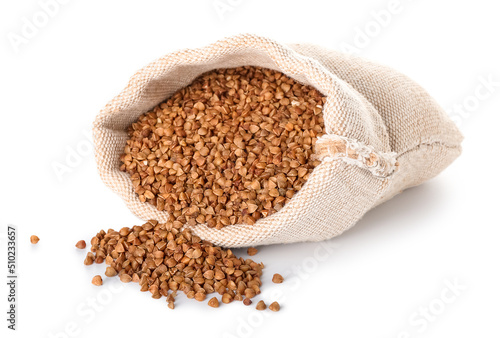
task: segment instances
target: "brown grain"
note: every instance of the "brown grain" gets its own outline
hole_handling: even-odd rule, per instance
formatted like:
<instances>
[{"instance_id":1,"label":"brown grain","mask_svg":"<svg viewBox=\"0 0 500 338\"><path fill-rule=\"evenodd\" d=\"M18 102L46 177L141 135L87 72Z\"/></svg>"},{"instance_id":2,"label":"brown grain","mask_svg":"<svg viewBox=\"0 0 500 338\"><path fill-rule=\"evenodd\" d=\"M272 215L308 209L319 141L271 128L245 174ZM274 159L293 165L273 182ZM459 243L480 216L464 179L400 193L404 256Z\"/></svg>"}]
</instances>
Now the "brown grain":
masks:
<instances>
[{"instance_id":1,"label":"brown grain","mask_svg":"<svg viewBox=\"0 0 500 338\"><path fill-rule=\"evenodd\" d=\"M92 265L94 263L95 257L93 253L92 252L88 252L84 260L84 264L87 265Z\"/></svg>"},{"instance_id":2,"label":"brown grain","mask_svg":"<svg viewBox=\"0 0 500 338\"><path fill-rule=\"evenodd\" d=\"M272 311L277 312L280 310L280 306L278 302L274 301L276 302L274 302L269 305L269 309Z\"/></svg>"},{"instance_id":3,"label":"brown grain","mask_svg":"<svg viewBox=\"0 0 500 338\"><path fill-rule=\"evenodd\" d=\"M278 284L283 282L284 280L284 278L279 274L274 274L272 280L273 283L277 283Z\"/></svg>"},{"instance_id":4,"label":"brown grain","mask_svg":"<svg viewBox=\"0 0 500 338\"><path fill-rule=\"evenodd\" d=\"M112 267L107 267L105 273L106 276L108 277L112 277L117 275L117 271Z\"/></svg>"},{"instance_id":5,"label":"brown grain","mask_svg":"<svg viewBox=\"0 0 500 338\"><path fill-rule=\"evenodd\" d=\"M217 298L215 297L211 298L208 302L208 304L210 307L217 308L219 307L219 302Z\"/></svg>"},{"instance_id":6,"label":"brown grain","mask_svg":"<svg viewBox=\"0 0 500 338\"><path fill-rule=\"evenodd\" d=\"M130 275L126 274L121 274L119 277L122 282L124 283L128 283L132 281L132 277Z\"/></svg>"},{"instance_id":7,"label":"brown grain","mask_svg":"<svg viewBox=\"0 0 500 338\"><path fill-rule=\"evenodd\" d=\"M86 247L86 242L83 240L81 240L77 242L75 246L76 248L81 249L85 249Z\"/></svg>"},{"instance_id":8,"label":"brown grain","mask_svg":"<svg viewBox=\"0 0 500 338\"><path fill-rule=\"evenodd\" d=\"M102 277L99 275L97 275L92 278L92 284L96 285L97 286L101 286L103 283Z\"/></svg>"},{"instance_id":9,"label":"brown grain","mask_svg":"<svg viewBox=\"0 0 500 338\"><path fill-rule=\"evenodd\" d=\"M249 256L253 256L257 254L258 252L258 250L256 248L252 247L251 247L247 249L247 253Z\"/></svg>"},{"instance_id":10,"label":"brown grain","mask_svg":"<svg viewBox=\"0 0 500 338\"><path fill-rule=\"evenodd\" d=\"M261 300L257 303L256 308L258 310L265 310L267 307L264 301L262 300Z\"/></svg>"}]
</instances>

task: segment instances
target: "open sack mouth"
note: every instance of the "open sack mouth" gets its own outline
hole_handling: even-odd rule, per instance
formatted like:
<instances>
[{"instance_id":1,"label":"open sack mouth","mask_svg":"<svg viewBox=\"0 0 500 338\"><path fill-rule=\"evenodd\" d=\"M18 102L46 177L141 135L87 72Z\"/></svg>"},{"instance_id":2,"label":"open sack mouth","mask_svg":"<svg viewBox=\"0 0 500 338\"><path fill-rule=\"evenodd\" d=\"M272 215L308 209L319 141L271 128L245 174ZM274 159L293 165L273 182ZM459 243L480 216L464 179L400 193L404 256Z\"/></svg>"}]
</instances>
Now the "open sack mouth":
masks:
<instances>
[{"instance_id":1,"label":"open sack mouth","mask_svg":"<svg viewBox=\"0 0 500 338\"><path fill-rule=\"evenodd\" d=\"M175 52L155 61L134 75L126 88L105 107L94 123L94 134L97 164L103 181L123 198L130 210L144 220L154 219L164 223L179 222L201 237L218 245L237 246L329 239L351 227L366 211L410 186L418 184L440 172L460 153L461 135L424 90L398 72L366 61L307 45L284 46L271 40L250 35L242 35L220 41L204 48Z\"/></svg>"},{"instance_id":2,"label":"open sack mouth","mask_svg":"<svg viewBox=\"0 0 500 338\"><path fill-rule=\"evenodd\" d=\"M237 224L253 224L258 220L280 211L301 188L320 161L314 154L314 146L318 137L324 135L324 122L322 110L325 99L316 89L299 83L279 72L261 68L245 66L236 68L214 70L204 74L163 102L141 116L128 129L129 139L120 158L122 162L120 169L128 173L141 202L148 202L159 210L168 212L170 221L190 225L205 224L211 228L221 229L226 226Z\"/></svg>"}]
</instances>

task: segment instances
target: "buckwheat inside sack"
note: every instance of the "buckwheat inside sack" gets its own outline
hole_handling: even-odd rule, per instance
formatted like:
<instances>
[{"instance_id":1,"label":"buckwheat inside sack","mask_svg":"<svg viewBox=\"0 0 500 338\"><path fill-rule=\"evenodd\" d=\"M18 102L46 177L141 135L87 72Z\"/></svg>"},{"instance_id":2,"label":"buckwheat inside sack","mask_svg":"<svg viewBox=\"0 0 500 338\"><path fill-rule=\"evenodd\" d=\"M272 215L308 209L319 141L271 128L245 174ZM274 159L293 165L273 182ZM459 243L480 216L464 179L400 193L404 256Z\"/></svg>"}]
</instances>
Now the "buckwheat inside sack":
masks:
<instances>
[{"instance_id":1,"label":"buckwheat inside sack","mask_svg":"<svg viewBox=\"0 0 500 338\"><path fill-rule=\"evenodd\" d=\"M325 240L339 235L351 227L368 211L409 187L418 185L438 175L460 155L462 135L444 111L425 90L409 78L390 68L359 58L307 44L284 45L269 39L252 35L240 35L218 41L206 47L172 52L153 62L135 74L124 90L106 105L95 121L93 129L98 170L105 184L122 197L131 211L144 220L153 219L165 224L172 217L195 235L216 245L232 247Z\"/></svg>"},{"instance_id":2,"label":"buckwheat inside sack","mask_svg":"<svg viewBox=\"0 0 500 338\"><path fill-rule=\"evenodd\" d=\"M313 158L315 140L324 134L324 125L322 113L323 97L316 89L299 83L279 72L257 67L240 67L215 70L202 75L191 84L177 92L170 98L140 117L129 129L130 138L120 159L123 163L120 169L130 174L133 185L141 201L150 203L160 211L166 211L183 224L206 224L217 229L234 224L253 224L259 219L279 211L303 185L313 170L321 162Z\"/></svg>"}]
</instances>

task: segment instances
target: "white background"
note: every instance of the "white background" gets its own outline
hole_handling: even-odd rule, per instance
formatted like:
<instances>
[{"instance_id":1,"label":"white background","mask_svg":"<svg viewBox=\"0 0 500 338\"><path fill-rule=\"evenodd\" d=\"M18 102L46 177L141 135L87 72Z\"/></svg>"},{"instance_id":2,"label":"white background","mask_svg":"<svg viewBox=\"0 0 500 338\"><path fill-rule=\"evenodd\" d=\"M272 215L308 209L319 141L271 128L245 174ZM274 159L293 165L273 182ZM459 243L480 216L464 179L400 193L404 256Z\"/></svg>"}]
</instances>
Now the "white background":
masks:
<instances>
[{"instance_id":1,"label":"white background","mask_svg":"<svg viewBox=\"0 0 500 338\"><path fill-rule=\"evenodd\" d=\"M499 337L500 297L498 195L499 188L498 131L500 124L500 61L498 9L491 0L462 1L400 0L396 6L387 0L341 1L258 1L254 0L158 1L123 1L71 0L58 6L44 23L41 4L34 0L2 0L0 7L1 37L0 72L1 111L0 196L1 253L0 322L1 337L48 337L160 336L241 337L287 336L372 337ZM260 312L236 302L216 309L179 295L174 312L167 308L165 299L153 300L148 293L140 293L137 286L107 279L100 289L90 284L93 275L104 272L104 265L83 266L84 252L73 248L78 239L89 240L99 230L141 224L128 210L122 201L100 182L87 136L96 113L123 88L134 72L152 60L176 49L203 46L220 38L243 32L260 34L284 42L309 42L336 49L351 45L357 54L392 67L417 80L453 115L465 135L462 156L440 176L419 187L411 189L367 214L351 231L325 243L334 248L327 254L318 242L262 247L255 259L266 264L262 297L268 304L277 298L282 305L280 313ZM7 330L6 245L5 231L8 223L18 227L18 331ZM280 286L269 282L274 272L282 273L286 281ZM22 38L23 27L34 22L41 27ZM58 176L52 166L67 165L70 171ZM29 243L31 233L42 238L36 247ZM214 6L221 3L229 6L221 15ZM391 10L390 14L378 23L374 17ZM449 283L459 283L459 290L450 290ZM482 83L493 81L489 92ZM424 309L430 313L427 318L418 313ZM15 35L19 44L10 42Z\"/></svg>"}]
</instances>

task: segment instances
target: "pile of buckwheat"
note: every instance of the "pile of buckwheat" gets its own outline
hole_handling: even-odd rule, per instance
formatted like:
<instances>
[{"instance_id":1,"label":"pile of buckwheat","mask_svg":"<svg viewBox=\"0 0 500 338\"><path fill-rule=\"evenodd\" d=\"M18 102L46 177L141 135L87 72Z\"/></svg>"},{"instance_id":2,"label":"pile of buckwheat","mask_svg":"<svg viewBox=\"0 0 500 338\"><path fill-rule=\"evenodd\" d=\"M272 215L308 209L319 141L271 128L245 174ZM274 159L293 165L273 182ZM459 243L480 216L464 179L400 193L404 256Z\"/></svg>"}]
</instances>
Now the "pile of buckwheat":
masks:
<instances>
[{"instance_id":1,"label":"pile of buckwheat","mask_svg":"<svg viewBox=\"0 0 500 338\"><path fill-rule=\"evenodd\" d=\"M316 89L299 83L277 71L250 66L230 69L218 69L201 75L190 85L180 90L167 100L141 116L129 129L129 139L121 157L121 169L129 174L141 201L150 203L161 211L166 211L182 224L205 224L219 229L232 224L254 224L258 219L272 214L280 210L304 184L313 170L320 163L312 157L316 139L325 133L322 109L325 99Z\"/></svg>"},{"instance_id":2,"label":"pile of buckwheat","mask_svg":"<svg viewBox=\"0 0 500 338\"><path fill-rule=\"evenodd\" d=\"M182 223L173 219L162 225L156 221L149 221L141 226L126 227L118 231L110 229L106 232L102 229L91 241L91 248L84 261L85 265L105 262L108 266L105 272L106 277L118 276L123 283L135 282L139 284L141 291L149 291L155 299L166 297L169 308L173 309L177 292L181 291L189 298L204 301L209 294L218 293L221 297L221 302L243 301L244 305L251 305L251 299L260 293L261 279L263 264L257 263L250 259L237 258L230 249L223 249L192 235L189 229L182 230ZM207 301L210 307L219 307L219 301L216 296ZM92 284L99 286L103 284L102 276L98 275L92 279ZM75 247L83 250L86 246L84 241L79 241ZM275 305L273 311L280 308Z\"/></svg>"}]
</instances>

